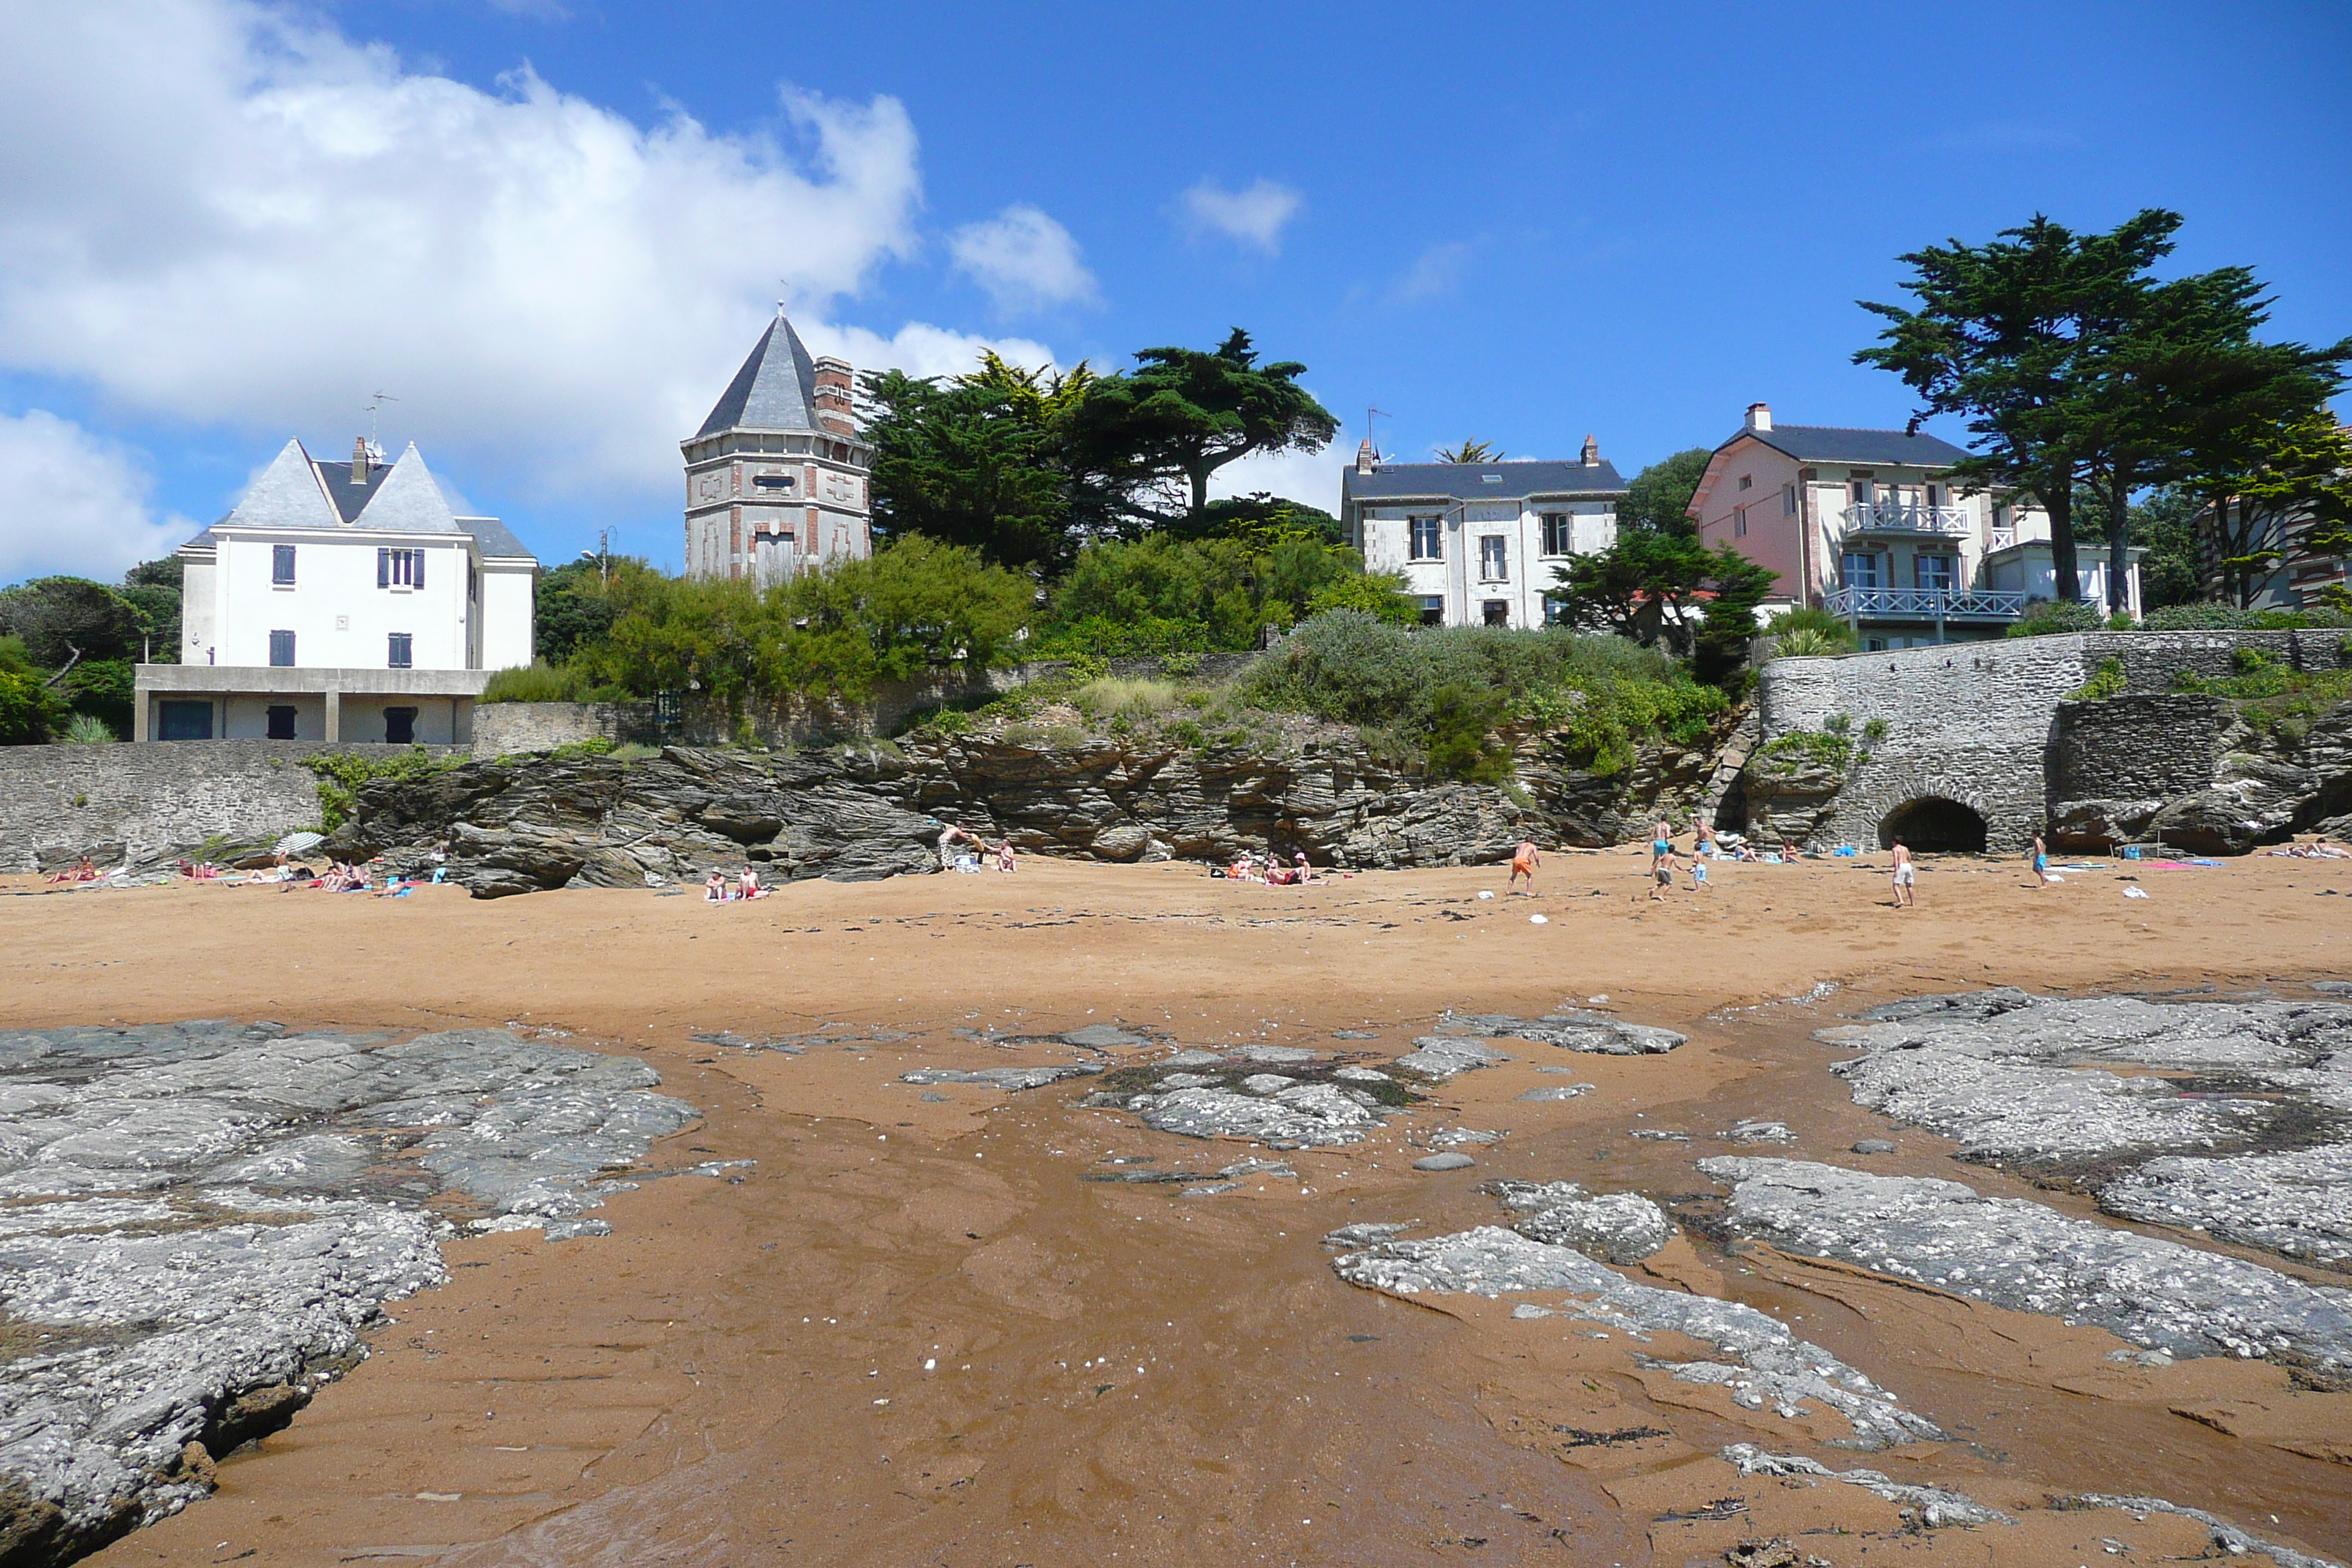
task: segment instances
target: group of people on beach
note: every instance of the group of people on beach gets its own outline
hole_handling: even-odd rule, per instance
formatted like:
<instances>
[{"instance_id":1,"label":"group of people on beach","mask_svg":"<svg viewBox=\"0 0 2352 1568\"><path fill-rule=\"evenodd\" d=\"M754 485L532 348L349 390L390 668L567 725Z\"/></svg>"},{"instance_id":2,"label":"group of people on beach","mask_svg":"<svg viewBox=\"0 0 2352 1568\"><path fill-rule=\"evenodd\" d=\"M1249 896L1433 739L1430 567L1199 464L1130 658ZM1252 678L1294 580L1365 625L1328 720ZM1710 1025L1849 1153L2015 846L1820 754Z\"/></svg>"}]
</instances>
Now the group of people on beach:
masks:
<instances>
[{"instance_id":1,"label":"group of people on beach","mask_svg":"<svg viewBox=\"0 0 2352 1568\"><path fill-rule=\"evenodd\" d=\"M1015 873L1017 867L1016 854L1009 836L992 847L981 835L956 824L949 824L941 833L939 844L942 869L967 869L976 871L992 856L996 871L1006 874ZM970 846L970 853L959 853L955 847L960 845Z\"/></svg>"},{"instance_id":2,"label":"group of people on beach","mask_svg":"<svg viewBox=\"0 0 2352 1568\"><path fill-rule=\"evenodd\" d=\"M1316 874L1304 851L1295 852L1290 865L1284 864L1278 856L1269 851L1261 861L1247 851L1240 851L1229 865L1221 868L1224 879L1255 882L1270 886L1299 886L1319 883L1326 879Z\"/></svg>"},{"instance_id":3,"label":"group of people on beach","mask_svg":"<svg viewBox=\"0 0 2352 1568\"><path fill-rule=\"evenodd\" d=\"M731 882L724 871L716 868L711 870L704 885L704 900L714 903L751 900L766 896L770 890L762 887L757 868L748 863L742 867L739 876Z\"/></svg>"}]
</instances>

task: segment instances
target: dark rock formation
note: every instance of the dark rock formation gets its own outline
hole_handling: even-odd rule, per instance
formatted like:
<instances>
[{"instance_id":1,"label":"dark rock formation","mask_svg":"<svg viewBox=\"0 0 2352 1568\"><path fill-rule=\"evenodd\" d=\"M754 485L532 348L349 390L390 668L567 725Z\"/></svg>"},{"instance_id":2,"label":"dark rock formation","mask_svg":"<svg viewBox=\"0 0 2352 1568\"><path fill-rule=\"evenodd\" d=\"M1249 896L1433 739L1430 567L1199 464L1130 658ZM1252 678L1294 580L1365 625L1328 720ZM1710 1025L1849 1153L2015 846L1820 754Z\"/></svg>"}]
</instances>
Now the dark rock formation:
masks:
<instances>
[{"instance_id":1,"label":"dark rock formation","mask_svg":"<svg viewBox=\"0 0 2352 1568\"><path fill-rule=\"evenodd\" d=\"M353 813L323 852L352 859L381 855L398 870L422 871L446 844L449 878L482 898L568 886L633 887L700 879L709 869L761 862L779 879L863 879L940 869L938 836L950 821L1029 853L1110 861L1227 858L1244 850L1305 853L1314 864L1377 868L1503 862L1521 838L1594 846L1642 832L1657 810L1689 811L1712 773L1708 753L1660 745L1641 751L1632 769L1602 778L1576 773L1529 742L1526 793L1428 779L1375 755L1349 728L1303 724L1280 748L1183 747L1166 738L1087 736L1025 742L995 732L789 753L669 747L654 760L542 756L471 763L441 773L373 781L360 788Z\"/></svg>"},{"instance_id":2,"label":"dark rock formation","mask_svg":"<svg viewBox=\"0 0 2352 1568\"><path fill-rule=\"evenodd\" d=\"M2060 847L2101 847L2115 842L2156 839L2199 853L2242 853L2255 846L2315 829L2337 837L2352 833L2352 703L2305 722L2289 716L2259 730L2249 725L2238 704L2212 696L2127 696L2060 705L2050 748L2051 840Z\"/></svg>"}]
</instances>

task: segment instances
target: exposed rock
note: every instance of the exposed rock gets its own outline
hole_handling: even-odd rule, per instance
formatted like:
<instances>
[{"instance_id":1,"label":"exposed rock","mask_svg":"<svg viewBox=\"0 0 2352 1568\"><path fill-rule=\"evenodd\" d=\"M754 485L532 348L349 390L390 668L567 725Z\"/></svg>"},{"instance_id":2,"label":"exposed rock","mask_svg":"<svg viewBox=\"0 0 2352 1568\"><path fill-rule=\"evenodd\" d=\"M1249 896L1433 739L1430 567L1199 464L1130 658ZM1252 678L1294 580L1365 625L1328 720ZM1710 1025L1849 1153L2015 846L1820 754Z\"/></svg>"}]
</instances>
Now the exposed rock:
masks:
<instances>
[{"instance_id":1,"label":"exposed rock","mask_svg":"<svg viewBox=\"0 0 2352 1568\"><path fill-rule=\"evenodd\" d=\"M1727 1362L1643 1362L1683 1382L1726 1386L1740 1405L1795 1418L1808 1403L1838 1412L1853 1427L1852 1447L1873 1448L1943 1436L1931 1423L1911 1412L1858 1371L1817 1346L1798 1339L1780 1321L1745 1304L1633 1283L1574 1248L1542 1243L1494 1226L1424 1241L1391 1240L1334 1258L1334 1269L1349 1282L1398 1295L1454 1291L1488 1297L1560 1292L1580 1298L1558 1310L1644 1340L1654 1332L1671 1332L1713 1345Z\"/></svg>"},{"instance_id":2,"label":"exposed rock","mask_svg":"<svg viewBox=\"0 0 2352 1568\"><path fill-rule=\"evenodd\" d=\"M1216 1088L1194 1088L1136 1096L1127 1101L1127 1108L1139 1112L1145 1123L1156 1130L1204 1138L1244 1137L1277 1148L1339 1146L1358 1142L1383 1121L1375 1110L1348 1098L1336 1086L1321 1083L1299 1083L1265 1098Z\"/></svg>"},{"instance_id":3,"label":"exposed rock","mask_svg":"<svg viewBox=\"0 0 2352 1568\"><path fill-rule=\"evenodd\" d=\"M1294 1085L1297 1079L1272 1072L1248 1075L1241 1080L1239 1087L1245 1092L1260 1095L1271 1095Z\"/></svg>"},{"instance_id":4,"label":"exposed rock","mask_svg":"<svg viewBox=\"0 0 2352 1568\"><path fill-rule=\"evenodd\" d=\"M1928 1529L1990 1523L2016 1524L2016 1519L1963 1495L1942 1489L1895 1482L1881 1471L1861 1468L1837 1472L1805 1456L1774 1456L1751 1444L1735 1444L1721 1449L1719 1458L1735 1465L1743 1475L1768 1475L1778 1479L1824 1479L1861 1487L1887 1500L1902 1503L1916 1510L1916 1522Z\"/></svg>"},{"instance_id":5,"label":"exposed rock","mask_svg":"<svg viewBox=\"0 0 2352 1568\"><path fill-rule=\"evenodd\" d=\"M1314 1060L1317 1053L1307 1048L1268 1045L1251 1045L1235 1048L1231 1054L1245 1060L1272 1065L1297 1065Z\"/></svg>"},{"instance_id":6,"label":"exposed rock","mask_svg":"<svg viewBox=\"0 0 2352 1568\"><path fill-rule=\"evenodd\" d=\"M1572 1100L1592 1091L1597 1087L1590 1082L1569 1085L1539 1088L1528 1090L1517 1097L1521 1102L1556 1102Z\"/></svg>"},{"instance_id":7,"label":"exposed rock","mask_svg":"<svg viewBox=\"0 0 2352 1568\"><path fill-rule=\"evenodd\" d=\"M1326 1235L1322 1242L1327 1247L1355 1249L1387 1240L1412 1228L1419 1222L1361 1222L1339 1227Z\"/></svg>"},{"instance_id":8,"label":"exposed rock","mask_svg":"<svg viewBox=\"0 0 2352 1568\"><path fill-rule=\"evenodd\" d=\"M1797 1134L1783 1121L1749 1119L1736 1123L1717 1137L1737 1142L1791 1142L1796 1141Z\"/></svg>"},{"instance_id":9,"label":"exposed rock","mask_svg":"<svg viewBox=\"0 0 2352 1568\"><path fill-rule=\"evenodd\" d=\"M1084 1026L1063 1034L1060 1037L1063 1042L1075 1047L1097 1051L1141 1046L1149 1043L1146 1038L1111 1025L1100 1024Z\"/></svg>"},{"instance_id":10,"label":"exposed rock","mask_svg":"<svg viewBox=\"0 0 2352 1568\"><path fill-rule=\"evenodd\" d=\"M1586 1053L1627 1056L1664 1053L1686 1043L1686 1037L1674 1031L1624 1022L1608 1015L1568 1007L1530 1022L1506 1015L1445 1016L1440 1026L1484 1037L1508 1037Z\"/></svg>"},{"instance_id":11,"label":"exposed rock","mask_svg":"<svg viewBox=\"0 0 2352 1568\"><path fill-rule=\"evenodd\" d=\"M648 1089L659 1080L645 1064L479 1030L431 1035L395 1044L259 1025L198 1023L126 1029L84 1028L0 1035L0 1309L41 1346L0 1366L0 1562L64 1562L208 1491L212 1458L287 1423L333 1369L363 1352L358 1338L385 1304L445 1278L437 1244L448 1225L416 1205L441 1186L493 1209L495 1227L610 1227L580 1215L601 1203L600 1172L643 1157L652 1139L682 1127L692 1109Z\"/></svg>"},{"instance_id":12,"label":"exposed rock","mask_svg":"<svg viewBox=\"0 0 2352 1568\"><path fill-rule=\"evenodd\" d=\"M1428 1146L1438 1151L1465 1145L1482 1146L1500 1142L1506 1135L1502 1131L1454 1127L1437 1130L1428 1136Z\"/></svg>"},{"instance_id":13,"label":"exposed rock","mask_svg":"<svg viewBox=\"0 0 2352 1568\"><path fill-rule=\"evenodd\" d=\"M900 1075L901 1081L920 1085L949 1083L987 1084L1013 1092L1043 1087L1072 1077L1099 1073L1103 1068L1095 1064L1065 1064L1025 1068L1003 1068L966 1070L929 1068L913 1070Z\"/></svg>"},{"instance_id":14,"label":"exposed rock","mask_svg":"<svg viewBox=\"0 0 2352 1568\"><path fill-rule=\"evenodd\" d=\"M2208 1512L2152 1497L2102 1494L2083 1494L2060 1500L2059 1506L2115 1509L2137 1514L2164 1513L2192 1520L2208 1527L2214 1547L2230 1557L2259 1554L2270 1557L2281 1568L2346 1568L2343 1564L2263 1541Z\"/></svg>"},{"instance_id":15,"label":"exposed rock","mask_svg":"<svg viewBox=\"0 0 2352 1568\"><path fill-rule=\"evenodd\" d=\"M2015 1310L2053 1315L2178 1357L2212 1355L2264 1356L2294 1367L2321 1386L2352 1386L2352 1290L2315 1287L2250 1262L2069 1217L2026 1200L1985 1198L1959 1183L1924 1178L1877 1176L1811 1162L1725 1156L1700 1161L1701 1171L1734 1187L1727 1218L1730 1228L1797 1253L1836 1258Z\"/></svg>"},{"instance_id":16,"label":"exposed rock","mask_svg":"<svg viewBox=\"0 0 2352 1568\"><path fill-rule=\"evenodd\" d=\"M1851 1145L1853 1152L1864 1155L1877 1155L1896 1152L1897 1145L1891 1141L1881 1139L1863 1139Z\"/></svg>"},{"instance_id":17,"label":"exposed rock","mask_svg":"<svg viewBox=\"0 0 2352 1568\"><path fill-rule=\"evenodd\" d=\"M1466 1071L1513 1059L1509 1055L1463 1038L1432 1036L1415 1039L1416 1050L1395 1059L1395 1066L1441 1080Z\"/></svg>"},{"instance_id":18,"label":"exposed rock","mask_svg":"<svg viewBox=\"0 0 2352 1568\"><path fill-rule=\"evenodd\" d=\"M1590 1194L1575 1182L1531 1183L1499 1180L1489 1188L1510 1208L1525 1215L1512 1228L1529 1238L1554 1245L1570 1247L1603 1261L1621 1264L1638 1262L1663 1250L1675 1231L1660 1206L1637 1194Z\"/></svg>"},{"instance_id":19,"label":"exposed rock","mask_svg":"<svg viewBox=\"0 0 2352 1568\"><path fill-rule=\"evenodd\" d=\"M1442 1173L1470 1168L1476 1163L1470 1156L1457 1152L1441 1152L1416 1159L1412 1163L1412 1170L1427 1173Z\"/></svg>"},{"instance_id":20,"label":"exposed rock","mask_svg":"<svg viewBox=\"0 0 2352 1568\"><path fill-rule=\"evenodd\" d=\"M1868 1055L1837 1066L1859 1103L1960 1140L1962 1158L1987 1163L2018 1163L2083 1181L2112 1213L2143 1221L2188 1226L2332 1268L2352 1268L2352 1008L2338 1003L2249 999L2158 1003L2129 997L2043 1000L2008 991L1923 1000L1872 1014L1879 1022L1821 1032L1824 1040L1863 1047Z\"/></svg>"},{"instance_id":21,"label":"exposed rock","mask_svg":"<svg viewBox=\"0 0 2352 1568\"><path fill-rule=\"evenodd\" d=\"M1396 1081L1391 1075L1373 1068L1357 1066L1343 1066L1333 1070L1331 1077L1344 1081L1369 1084L1385 1084Z\"/></svg>"},{"instance_id":22,"label":"exposed rock","mask_svg":"<svg viewBox=\"0 0 2352 1568\"><path fill-rule=\"evenodd\" d=\"M2199 854L2239 854L2352 813L2352 704L2340 704L2311 721L2250 727L2239 705L2215 696L2127 695L2099 701L2062 704L2052 738L2051 840L2063 846L2157 840Z\"/></svg>"}]
</instances>

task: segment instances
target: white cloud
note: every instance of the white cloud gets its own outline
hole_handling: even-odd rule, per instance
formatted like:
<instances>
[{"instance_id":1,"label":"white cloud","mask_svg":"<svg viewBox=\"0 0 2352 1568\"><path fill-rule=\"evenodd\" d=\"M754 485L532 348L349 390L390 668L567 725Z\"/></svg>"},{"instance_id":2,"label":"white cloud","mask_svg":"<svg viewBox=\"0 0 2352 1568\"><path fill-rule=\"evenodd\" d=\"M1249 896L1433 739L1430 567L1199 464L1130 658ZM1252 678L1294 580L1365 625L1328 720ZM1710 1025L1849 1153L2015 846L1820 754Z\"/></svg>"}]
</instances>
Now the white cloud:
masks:
<instances>
[{"instance_id":1,"label":"white cloud","mask_svg":"<svg viewBox=\"0 0 2352 1568\"><path fill-rule=\"evenodd\" d=\"M1229 192L1206 178L1185 192L1181 201L1191 226L1196 231L1213 231L1272 255L1279 252L1281 231L1298 212L1303 199L1298 191L1261 177L1246 188Z\"/></svg>"},{"instance_id":2,"label":"white cloud","mask_svg":"<svg viewBox=\"0 0 2352 1568\"><path fill-rule=\"evenodd\" d=\"M999 310L1009 313L1053 306L1094 304L1099 300L1096 279L1084 263L1076 239L1057 222L1035 205L1016 203L992 218L960 226L950 235L949 248L956 262L989 293Z\"/></svg>"},{"instance_id":3,"label":"white cloud","mask_svg":"<svg viewBox=\"0 0 2352 1568\"><path fill-rule=\"evenodd\" d=\"M1386 292L1385 301L1391 305L1407 304L1453 294L1459 287L1474 248L1469 243L1446 241L1426 248Z\"/></svg>"},{"instance_id":4,"label":"white cloud","mask_svg":"<svg viewBox=\"0 0 2352 1568\"><path fill-rule=\"evenodd\" d=\"M888 339L866 329L813 323L802 333L813 353L836 354L862 368L895 368L915 376L955 375L974 370L982 349L992 349L1011 363L1032 367L1053 367L1057 363L1053 350L1041 343L1023 338L982 337L921 323L910 323Z\"/></svg>"},{"instance_id":5,"label":"white cloud","mask_svg":"<svg viewBox=\"0 0 2352 1568\"><path fill-rule=\"evenodd\" d=\"M1252 455L1227 465L1213 474L1209 489L1212 500L1243 496L1263 491L1318 508L1336 516L1339 507L1341 468L1339 442L1318 453L1285 452Z\"/></svg>"},{"instance_id":6,"label":"white cloud","mask_svg":"<svg viewBox=\"0 0 2352 1568\"><path fill-rule=\"evenodd\" d=\"M36 408L17 416L0 415L0 585L40 574L68 574L111 581L134 563L168 553L197 531L198 525L182 516L157 517L150 501L155 480L136 455L92 435L77 424Z\"/></svg>"},{"instance_id":7,"label":"white cloud","mask_svg":"<svg viewBox=\"0 0 2352 1568\"><path fill-rule=\"evenodd\" d=\"M246 0L78 0L78 4L0 5L0 368L79 380L129 413L236 431L271 449L293 434L317 445L347 441L372 391L393 392L383 435L506 489L660 495L676 485L678 438L697 428L782 293L806 337L933 365L983 341L916 324L887 339L828 327L827 319L885 261L914 251L922 197L915 128L896 99L851 103L780 89L786 139L717 134L681 114L647 128L520 71L494 93L406 68L394 53Z\"/></svg>"}]
</instances>

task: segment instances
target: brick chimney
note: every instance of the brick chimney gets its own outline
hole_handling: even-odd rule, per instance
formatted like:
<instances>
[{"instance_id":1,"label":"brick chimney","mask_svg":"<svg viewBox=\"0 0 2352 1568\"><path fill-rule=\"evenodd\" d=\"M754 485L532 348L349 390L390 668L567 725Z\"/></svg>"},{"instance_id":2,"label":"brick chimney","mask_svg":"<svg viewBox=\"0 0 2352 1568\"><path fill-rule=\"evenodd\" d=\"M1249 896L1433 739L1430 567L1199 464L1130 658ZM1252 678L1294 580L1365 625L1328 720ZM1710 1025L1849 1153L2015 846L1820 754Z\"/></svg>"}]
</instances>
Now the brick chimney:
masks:
<instances>
[{"instance_id":1,"label":"brick chimney","mask_svg":"<svg viewBox=\"0 0 2352 1568\"><path fill-rule=\"evenodd\" d=\"M355 438L354 450L351 465L351 482L356 485L365 485L368 481L370 472L371 454L366 437L362 436Z\"/></svg>"},{"instance_id":2,"label":"brick chimney","mask_svg":"<svg viewBox=\"0 0 2352 1568\"><path fill-rule=\"evenodd\" d=\"M1591 468L1600 465L1600 455L1596 437L1589 433L1583 442L1580 455L1582 466Z\"/></svg>"},{"instance_id":3,"label":"brick chimney","mask_svg":"<svg viewBox=\"0 0 2352 1568\"><path fill-rule=\"evenodd\" d=\"M1760 434L1771 432L1772 426L1771 415L1768 404L1758 402L1748 405L1746 416L1746 428L1750 432Z\"/></svg>"},{"instance_id":4,"label":"brick chimney","mask_svg":"<svg viewBox=\"0 0 2352 1568\"><path fill-rule=\"evenodd\" d=\"M847 361L827 355L814 360L814 415L819 426L841 437L856 434L853 405L854 378L852 367Z\"/></svg>"},{"instance_id":5,"label":"brick chimney","mask_svg":"<svg viewBox=\"0 0 2352 1568\"><path fill-rule=\"evenodd\" d=\"M1356 473L1368 475L1377 471L1378 455L1368 436L1360 444L1355 460Z\"/></svg>"}]
</instances>

